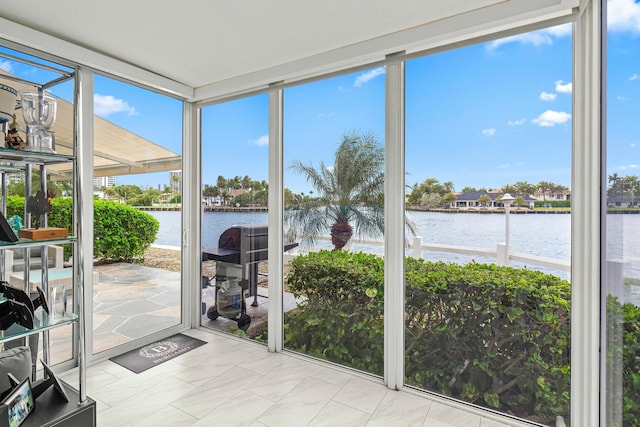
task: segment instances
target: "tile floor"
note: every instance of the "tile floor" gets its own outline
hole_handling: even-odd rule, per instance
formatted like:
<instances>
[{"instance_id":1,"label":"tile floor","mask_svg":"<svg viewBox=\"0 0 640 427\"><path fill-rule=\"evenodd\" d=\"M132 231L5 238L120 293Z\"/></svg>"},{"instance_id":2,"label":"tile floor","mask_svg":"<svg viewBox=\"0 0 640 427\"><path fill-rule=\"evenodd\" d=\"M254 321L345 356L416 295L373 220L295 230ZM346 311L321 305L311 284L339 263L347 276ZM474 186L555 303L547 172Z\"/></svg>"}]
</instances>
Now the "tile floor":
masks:
<instances>
[{"instance_id":1,"label":"tile floor","mask_svg":"<svg viewBox=\"0 0 640 427\"><path fill-rule=\"evenodd\" d=\"M269 353L264 346L205 330L191 330L184 333L206 341L207 344L137 375L108 360L87 368L87 394L97 401L98 427L155 426L249 426L253 427L326 426L346 427L350 426L499 427L525 425L504 419L450 406L443 402L408 391L397 392L390 390L374 379L284 353L278 354ZM66 382L77 386L78 375L75 369L61 375Z\"/></svg>"}]
</instances>

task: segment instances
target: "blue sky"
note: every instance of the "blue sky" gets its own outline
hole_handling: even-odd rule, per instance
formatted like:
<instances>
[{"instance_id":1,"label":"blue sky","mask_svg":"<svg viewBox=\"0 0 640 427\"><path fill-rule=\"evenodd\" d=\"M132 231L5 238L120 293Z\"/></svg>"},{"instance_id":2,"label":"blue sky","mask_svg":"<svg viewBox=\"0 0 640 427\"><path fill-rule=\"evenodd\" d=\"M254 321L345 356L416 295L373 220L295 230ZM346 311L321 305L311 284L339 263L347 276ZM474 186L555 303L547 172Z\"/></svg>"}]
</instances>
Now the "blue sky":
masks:
<instances>
[{"instance_id":1,"label":"blue sky","mask_svg":"<svg viewBox=\"0 0 640 427\"><path fill-rule=\"evenodd\" d=\"M572 106L571 27L566 25L412 60L406 65L406 151L407 185L430 177L453 182L457 191L466 186L493 188L518 181L534 183L544 180L570 186ZM285 165L298 160L318 166L321 161L330 166L333 153L344 133L355 130L373 132L382 140L384 136L384 68L378 68L285 89ZM608 89L608 173L640 175L640 121L636 118L640 107L640 3L633 0L609 0ZM207 107L203 113L203 183L215 184L218 174L228 177L248 175L257 180L267 180L268 131L267 94ZM176 153L181 153L181 105L180 101L99 76L95 84L95 113ZM168 173L117 177L117 184L158 185L169 184ZM285 169L285 185L296 192L310 191L304 179ZM0 59L0 67L28 78L33 69ZM53 89L56 95L68 99L71 93L71 84Z\"/></svg>"}]
</instances>

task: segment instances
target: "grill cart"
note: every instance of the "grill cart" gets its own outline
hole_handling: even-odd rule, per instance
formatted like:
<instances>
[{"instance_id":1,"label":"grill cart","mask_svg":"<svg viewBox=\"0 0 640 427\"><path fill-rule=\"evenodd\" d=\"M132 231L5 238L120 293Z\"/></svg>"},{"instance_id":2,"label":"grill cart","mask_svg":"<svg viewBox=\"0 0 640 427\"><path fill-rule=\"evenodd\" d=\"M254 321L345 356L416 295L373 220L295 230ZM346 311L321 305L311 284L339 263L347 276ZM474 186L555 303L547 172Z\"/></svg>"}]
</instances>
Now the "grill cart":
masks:
<instances>
[{"instance_id":1,"label":"grill cart","mask_svg":"<svg viewBox=\"0 0 640 427\"><path fill-rule=\"evenodd\" d=\"M203 247L202 260L215 260L216 274L214 278L203 277L203 288L210 287L213 280L214 286L215 303L206 310L209 319L214 320L221 316L238 322L238 327L244 330L248 328L251 321L246 309L246 293L254 298L252 306L257 308L258 263L267 260L268 254L268 229L267 225L231 226L220 235L217 248L211 248ZM284 251L297 247L297 243L285 244Z\"/></svg>"}]
</instances>

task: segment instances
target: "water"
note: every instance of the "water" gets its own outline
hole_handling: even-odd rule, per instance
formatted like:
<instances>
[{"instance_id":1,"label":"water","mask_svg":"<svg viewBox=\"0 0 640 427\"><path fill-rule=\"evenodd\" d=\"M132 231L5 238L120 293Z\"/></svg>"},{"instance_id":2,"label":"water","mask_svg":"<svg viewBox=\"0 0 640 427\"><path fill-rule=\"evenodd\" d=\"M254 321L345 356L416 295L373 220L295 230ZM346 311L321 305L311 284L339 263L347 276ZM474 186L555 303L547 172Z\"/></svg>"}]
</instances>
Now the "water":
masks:
<instances>
[{"instance_id":1,"label":"water","mask_svg":"<svg viewBox=\"0 0 640 427\"><path fill-rule=\"evenodd\" d=\"M429 212L410 212L409 216L415 223L418 236L422 237L425 244L442 244L496 249L497 244L505 241L505 215L497 214L448 214ZM510 219L510 241L513 251L533 255L569 262L571 258L570 244L571 232L571 216L567 214L549 215L533 215L511 214ZM640 234L640 215L607 215L607 259L625 261L625 276L640 278L640 246L634 238ZM233 225L267 224L267 212L204 212L202 245L215 247L222 232ZM180 246L181 226L179 211L150 211L149 213L160 221L160 229L155 243L161 245ZM423 259L465 263L475 260L477 262L495 262L495 259L476 256L423 251ZM374 245L356 245L355 249L381 254L384 248ZM568 276L566 272L531 266L525 268L535 268L564 277ZM330 242L323 242L322 246L331 247ZM521 264L513 263L517 266L525 267ZM412 255L411 249L406 254Z\"/></svg>"}]
</instances>

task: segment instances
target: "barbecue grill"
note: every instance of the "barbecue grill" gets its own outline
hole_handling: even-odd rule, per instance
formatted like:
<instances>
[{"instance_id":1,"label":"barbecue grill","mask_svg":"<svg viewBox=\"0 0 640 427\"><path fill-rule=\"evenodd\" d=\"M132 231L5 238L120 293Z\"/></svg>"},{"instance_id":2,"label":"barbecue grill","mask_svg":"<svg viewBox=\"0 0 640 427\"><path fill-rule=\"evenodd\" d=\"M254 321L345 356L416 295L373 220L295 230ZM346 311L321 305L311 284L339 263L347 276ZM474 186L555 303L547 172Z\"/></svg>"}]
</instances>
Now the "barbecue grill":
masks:
<instances>
[{"instance_id":1,"label":"barbecue grill","mask_svg":"<svg viewBox=\"0 0 640 427\"><path fill-rule=\"evenodd\" d=\"M241 288L249 290L249 296L255 297L252 306L257 307L258 263L268 259L268 225L245 225L243 226L231 226L220 235L217 248L211 248L203 247L202 254L202 260L216 260L216 283L222 283L229 275L233 279L239 279ZM284 245L284 250L287 251L298 246L298 242ZM237 277L238 271L237 265L241 267L240 277Z\"/></svg>"}]
</instances>

